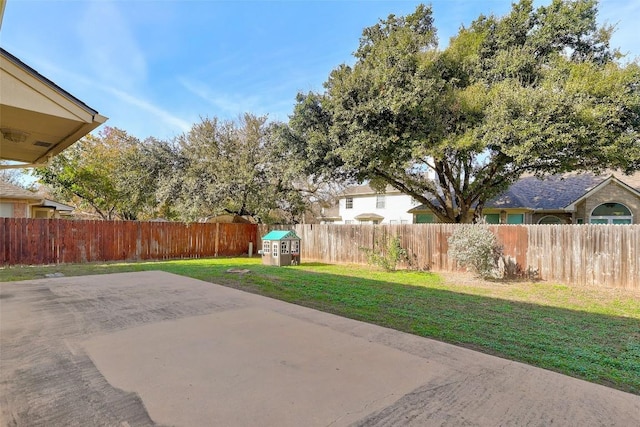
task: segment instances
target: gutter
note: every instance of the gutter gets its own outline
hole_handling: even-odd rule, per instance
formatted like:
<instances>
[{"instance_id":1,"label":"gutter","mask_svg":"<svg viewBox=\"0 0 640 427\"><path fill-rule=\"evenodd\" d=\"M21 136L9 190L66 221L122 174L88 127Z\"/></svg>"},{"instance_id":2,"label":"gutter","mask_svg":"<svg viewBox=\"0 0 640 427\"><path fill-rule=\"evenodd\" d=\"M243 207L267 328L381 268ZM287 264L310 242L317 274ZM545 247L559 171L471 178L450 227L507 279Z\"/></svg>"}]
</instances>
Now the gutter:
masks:
<instances>
[{"instance_id":1,"label":"gutter","mask_svg":"<svg viewBox=\"0 0 640 427\"><path fill-rule=\"evenodd\" d=\"M0 164L0 170L17 169L22 169L42 167L46 167L50 165L52 157L50 154L47 158L46 162L34 163L11 164Z\"/></svg>"}]
</instances>

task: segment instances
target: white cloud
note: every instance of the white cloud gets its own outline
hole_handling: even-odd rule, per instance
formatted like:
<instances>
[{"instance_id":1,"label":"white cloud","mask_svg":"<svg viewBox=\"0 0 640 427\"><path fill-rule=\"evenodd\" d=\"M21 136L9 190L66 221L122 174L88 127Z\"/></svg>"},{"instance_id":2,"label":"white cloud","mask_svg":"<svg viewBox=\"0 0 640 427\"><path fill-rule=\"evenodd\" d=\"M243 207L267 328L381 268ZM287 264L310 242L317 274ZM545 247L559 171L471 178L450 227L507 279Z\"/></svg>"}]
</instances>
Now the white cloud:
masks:
<instances>
[{"instance_id":1,"label":"white cloud","mask_svg":"<svg viewBox=\"0 0 640 427\"><path fill-rule=\"evenodd\" d=\"M100 113L114 120L118 116L123 117L123 122L134 117L141 117L140 111L150 114L153 121L146 117L146 122L138 126L145 133L141 137L152 136L158 136L153 130L161 127L168 131L172 129L174 134L188 131L191 127L191 123L172 113L156 105L132 91L128 91L113 84L102 82L98 79L91 78L59 67L51 63L38 60L33 62L39 70L46 70L46 75L56 75L55 81L65 88L70 89L72 81L74 89L69 91L83 101L88 101L86 94L91 92L91 99L102 99L101 105L88 102L89 107L96 107ZM129 132L132 130L124 126L128 125L111 121L115 127L119 127ZM104 106L110 99L112 110L104 110ZM95 92L100 91L108 95L101 96ZM130 108L135 106L135 112Z\"/></svg>"},{"instance_id":2,"label":"white cloud","mask_svg":"<svg viewBox=\"0 0 640 427\"><path fill-rule=\"evenodd\" d=\"M146 61L144 55L118 6L127 4L104 1L87 2L83 17L77 25L76 30L78 36L82 42L84 63L90 66L94 75L99 76L100 80L117 84L122 87L132 88L146 79L147 72Z\"/></svg>"},{"instance_id":3,"label":"white cloud","mask_svg":"<svg viewBox=\"0 0 640 427\"><path fill-rule=\"evenodd\" d=\"M190 123L159 107L141 98L139 98L116 88L107 86L101 86L102 89L111 93L121 100L129 104L137 107L152 114L154 116L166 123L181 130L183 132L188 131L191 127Z\"/></svg>"},{"instance_id":4,"label":"white cloud","mask_svg":"<svg viewBox=\"0 0 640 427\"><path fill-rule=\"evenodd\" d=\"M256 106L261 105L259 96L248 96L237 94L230 94L217 92L204 83L183 77L177 78L181 85L190 92L209 103L211 105L220 110L221 115L228 116L233 116L254 110Z\"/></svg>"}]
</instances>

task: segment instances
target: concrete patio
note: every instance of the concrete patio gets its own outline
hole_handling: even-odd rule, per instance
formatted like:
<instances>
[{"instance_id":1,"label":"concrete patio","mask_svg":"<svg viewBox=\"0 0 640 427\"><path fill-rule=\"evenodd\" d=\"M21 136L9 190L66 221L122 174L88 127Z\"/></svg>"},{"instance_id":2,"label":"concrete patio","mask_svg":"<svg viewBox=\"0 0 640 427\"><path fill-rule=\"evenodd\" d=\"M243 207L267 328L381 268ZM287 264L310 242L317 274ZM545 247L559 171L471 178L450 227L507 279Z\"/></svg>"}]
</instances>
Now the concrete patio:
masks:
<instances>
[{"instance_id":1,"label":"concrete patio","mask_svg":"<svg viewBox=\"0 0 640 427\"><path fill-rule=\"evenodd\" d=\"M162 272L147 272L77 277L66 277L0 284L0 424L10 426L136 426L159 425L186 426L286 426L403 425L430 426L560 425L567 426L604 425L623 426L640 425L640 397L508 360L193 279Z\"/></svg>"}]
</instances>

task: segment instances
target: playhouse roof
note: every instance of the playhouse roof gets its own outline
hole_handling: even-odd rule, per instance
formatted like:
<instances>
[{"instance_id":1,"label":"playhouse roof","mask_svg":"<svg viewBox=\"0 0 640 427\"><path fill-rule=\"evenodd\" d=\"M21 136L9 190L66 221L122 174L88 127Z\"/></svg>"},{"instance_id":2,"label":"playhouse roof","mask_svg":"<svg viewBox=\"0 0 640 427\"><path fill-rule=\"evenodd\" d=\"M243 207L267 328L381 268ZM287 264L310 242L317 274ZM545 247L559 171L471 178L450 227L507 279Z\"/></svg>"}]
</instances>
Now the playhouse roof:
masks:
<instances>
[{"instance_id":1,"label":"playhouse roof","mask_svg":"<svg viewBox=\"0 0 640 427\"><path fill-rule=\"evenodd\" d=\"M300 239L295 233L294 231L284 230L274 230L267 233L264 237L263 235L262 240L270 240L295 239Z\"/></svg>"}]
</instances>

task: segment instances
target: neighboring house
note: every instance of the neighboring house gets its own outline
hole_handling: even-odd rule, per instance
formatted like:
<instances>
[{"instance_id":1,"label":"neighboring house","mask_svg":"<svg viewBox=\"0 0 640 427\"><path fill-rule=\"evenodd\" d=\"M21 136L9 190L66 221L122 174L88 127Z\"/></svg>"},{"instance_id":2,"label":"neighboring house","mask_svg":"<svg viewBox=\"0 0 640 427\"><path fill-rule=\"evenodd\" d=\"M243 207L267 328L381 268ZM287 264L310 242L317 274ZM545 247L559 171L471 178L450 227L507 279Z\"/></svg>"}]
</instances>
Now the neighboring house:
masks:
<instances>
[{"instance_id":1,"label":"neighboring house","mask_svg":"<svg viewBox=\"0 0 640 427\"><path fill-rule=\"evenodd\" d=\"M361 185L346 189L339 197L338 209L329 211L331 216L327 215L322 221L326 223L347 224L363 223L368 224L408 224L413 222L413 214L408 211L419 204L413 198L389 186L383 192L379 192L367 185Z\"/></svg>"},{"instance_id":2,"label":"neighboring house","mask_svg":"<svg viewBox=\"0 0 640 427\"><path fill-rule=\"evenodd\" d=\"M583 174L569 174L552 176L541 179L534 176L523 177L502 194L486 203L482 212L487 223L500 224L640 224L640 173L629 176L616 173L598 176L588 173ZM436 217L424 204L410 210L414 217L414 222L421 223L438 222Z\"/></svg>"},{"instance_id":3,"label":"neighboring house","mask_svg":"<svg viewBox=\"0 0 640 427\"><path fill-rule=\"evenodd\" d=\"M0 217L17 218L42 218L46 219L53 218L58 218L70 215L74 207L45 198L35 193L5 182L0 181Z\"/></svg>"},{"instance_id":4,"label":"neighboring house","mask_svg":"<svg viewBox=\"0 0 640 427\"><path fill-rule=\"evenodd\" d=\"M340 212L339 205L335 205L331 207L321 207L319 215L316 215L316 219L322 224L342 223L342 217L340 216Z\"/></svg>"}]
</instances>

